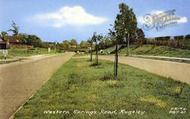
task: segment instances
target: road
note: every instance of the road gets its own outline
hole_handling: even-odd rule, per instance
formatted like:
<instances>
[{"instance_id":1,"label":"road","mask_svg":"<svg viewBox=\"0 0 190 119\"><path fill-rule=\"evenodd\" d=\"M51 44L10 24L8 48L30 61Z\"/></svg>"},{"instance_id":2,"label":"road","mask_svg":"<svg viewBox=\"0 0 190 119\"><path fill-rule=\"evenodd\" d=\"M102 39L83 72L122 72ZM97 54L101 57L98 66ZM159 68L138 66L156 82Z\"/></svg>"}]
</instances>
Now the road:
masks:
<instances>
[{"instance_id":1,"label":"road","mask_svg":"<svg viewBox=\"0 0 190 119\"><path fill-rule=\"evenodd\" d=\"M33 57L32 56L30 60L28 60L21 62L17 62L9 64L0 65L0 119L8 119L19 107L25 103L27 99L28 99L45 83L60 66L71 58L74 54L75 53L71 53L67 52L62 55L46 56L42 57L42 56Z\"/></svg>"},{"instance_id":2,"label":"road","mask_svg":"<svg viewBox=\"0 0 190 119\"><path fill-rule=\"evenodd\" d=\"M137 68L145 70L152 73L157 74L161 76L173 78L173 79L178 80L182 82L186 82L186 83L190 84L190 64L184 63L175 62L160 60L149 59L139 58L131 57L119 56L119 63L127 64ZM100 59L108 60L110 61L114 61L114 56L99 56Z\"/></svg>"},{"instance_id":3,"label":"road","mask_svg":"<svg viewBox=\"0 0 190 119\"><path fill-rule=\"evenodd\" d=\"M181 60L185 60L190 61L190 58L185 58L175 57L161 56L145 55L131 55L135 57L140 57L145 58L143 57L148 58L155 58L164 59L168 59Z\"/></svg>"},{"instance_id":4,"label":"road","mask_svg":"<svg viewBox=\"0 0 190 119\"><path fill-rule=\"evenodd\" d=\"M132 55L132 57L146 58L151 59L165 60L168 61L181 62L190 63L190 58L186 58L174 57L160 56L144 55Z\"/></svg>"}]
</instances>

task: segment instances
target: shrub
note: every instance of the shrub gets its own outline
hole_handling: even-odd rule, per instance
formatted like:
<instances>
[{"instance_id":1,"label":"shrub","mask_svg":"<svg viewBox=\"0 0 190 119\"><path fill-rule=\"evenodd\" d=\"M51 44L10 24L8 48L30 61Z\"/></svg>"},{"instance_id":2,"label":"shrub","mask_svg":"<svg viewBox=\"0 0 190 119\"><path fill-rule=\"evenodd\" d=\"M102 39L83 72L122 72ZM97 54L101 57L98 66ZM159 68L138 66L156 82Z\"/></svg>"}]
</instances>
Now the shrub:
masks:
<instances>
[{"instance_id":1,"label":"shrub","mask_svg":"<svg viewBox=\"0 0 190 119\"><path fill-rule=\"evenodd\" d=\"M110 72L106 71L106 73L105 71L103 77L100 78L100 80L104 81L109 80L113 80L114 78L113 74Z\"/></svg>"},{"instance_id":2,"label":"shrub","mask_svg":"<svg viewBox=\"0 0 190 119\"><path fill-rule=\"evenodd\" d=\"M72 85L83 85L85 82L85 80L84 80L80 77L81 76L75 73L70 73L72 74L69 74L68 78L67 83L69 86Z\"/></svg>"}]
</instances>

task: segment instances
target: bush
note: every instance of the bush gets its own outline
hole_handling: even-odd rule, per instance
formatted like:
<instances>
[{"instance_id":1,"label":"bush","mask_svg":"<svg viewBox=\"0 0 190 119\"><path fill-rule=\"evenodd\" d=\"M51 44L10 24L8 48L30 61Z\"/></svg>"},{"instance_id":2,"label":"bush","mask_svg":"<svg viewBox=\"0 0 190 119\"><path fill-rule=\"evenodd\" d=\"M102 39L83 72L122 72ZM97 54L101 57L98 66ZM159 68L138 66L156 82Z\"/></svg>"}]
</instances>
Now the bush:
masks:
<instances>
[{"instance_id":1,"label":"bush","mask_svg":"<svg viewBox=\"0 0 190 119\"><path fill-rule=\"evenodd\" d=\"M69 74L67 82L68 86L73 85L83 85L86 81L81 78L80 75L79 75L75 73L70 73L72 74Z\"/></svg>"},{"instance_id":2,"label":"bush","mask_svg":"<svg viewBox=\"0 0 190 119\"><path fill-rule=\"evenodd\" d=\"M104 73L103 77L102 77L99 79L103 81L110 80L114 80L114 76L113 73L109 72L104 72Z\"/></svg>"}]
</instances>

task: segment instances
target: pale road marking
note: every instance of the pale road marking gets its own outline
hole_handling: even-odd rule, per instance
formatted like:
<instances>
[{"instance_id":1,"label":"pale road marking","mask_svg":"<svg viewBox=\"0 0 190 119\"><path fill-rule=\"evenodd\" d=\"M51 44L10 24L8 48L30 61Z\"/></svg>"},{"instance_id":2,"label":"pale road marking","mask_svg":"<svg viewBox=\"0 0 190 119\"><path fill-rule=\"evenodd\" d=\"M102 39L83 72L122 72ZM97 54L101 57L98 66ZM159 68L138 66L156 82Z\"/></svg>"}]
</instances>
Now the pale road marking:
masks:
<instances>
[{"instance_id":1,"label":"pale road marking","mask_svg":"<svg viewBox=\"0 0 190 119\"><path fill-rule=\"evenodd\" d=\"M60 66L71 58L74 54L75 53L71 53L67 52L62 55L47 56L39 58L38 56L37 60L35 57L34 59L21 62L17 62L9 64L1 65L0 66L0 119L8 119L19 107L25 103L27 99L37 91L52 75Z\"/></svg>"},{"instance_id":2,"label":"pale road marking","mask_svg":"<svg viewBox=\"0 0 190 119\"><path fill-rule=\"evenodd\" d=\"M159 60L147 59L139 58L129 57L119 56L119 63L131 65L131 66L136 67L155 74L169 78L169 77L176 80L190 84L190 64L185 63L181 63L168 61ZM99 56L99 58L105 60L114 61L114 56Z\"/></svg>"}]
</instances>

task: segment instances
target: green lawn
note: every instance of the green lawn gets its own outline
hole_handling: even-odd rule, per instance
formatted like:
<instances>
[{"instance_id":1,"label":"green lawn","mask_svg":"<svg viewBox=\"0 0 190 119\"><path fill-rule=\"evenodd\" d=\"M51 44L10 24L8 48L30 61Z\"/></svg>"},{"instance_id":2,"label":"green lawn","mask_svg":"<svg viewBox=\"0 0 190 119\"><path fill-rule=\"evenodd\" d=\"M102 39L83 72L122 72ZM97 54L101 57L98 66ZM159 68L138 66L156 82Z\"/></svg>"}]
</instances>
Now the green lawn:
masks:
<instances>
[{"instance_id":1,"label":"green lawn","mask_svg":"<svg viewBox=\"0 0 190 119\"><path fill-rule=\"evenodd\" d=\"M190 58L190 50L181 49L166 47L168 46L160 46L146 45L141 46L143 47L139 47L131 46L130 49L130 53L134 55L147 55L162 56L177 57ZM122 49L120 50L120 54L124 54L124 56L127 52L127 48Z\"/></svg>"},{"instance_id":2,"label":"green lawn","mask_svg":"<svg viewBox=\"0 0 190 119\"><path fill-rule=\"evenodd\" d=\"M21 110L16 113L15 118L18 119L22 118L25 119L29 118L42 119L56 119L60 118L77 119L124 119L128 118L145 119L169 119L173 118L180 119L189 119L190 115L189 110L184 114L169 114L170 108L175 109L174 106L179 112L183 112L183 109L190 109L190 86L186 84L175 81L171 79L167 79L127 65L119 64L119 80L112 80L113 63L108 61L100 61L101 65L96 66L92 66L88 59L75 59L73 58L61 67L43 87L25 104ZM184 108L179 110L180 107ZM131 111L136 111L134 113Z\"/></svg>"}]
</instances>

